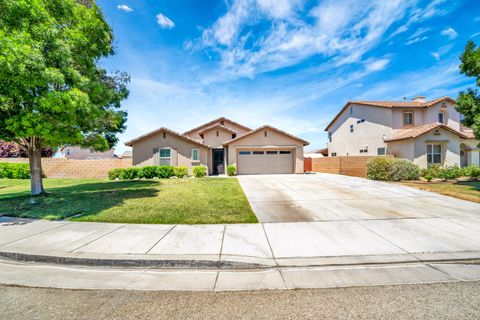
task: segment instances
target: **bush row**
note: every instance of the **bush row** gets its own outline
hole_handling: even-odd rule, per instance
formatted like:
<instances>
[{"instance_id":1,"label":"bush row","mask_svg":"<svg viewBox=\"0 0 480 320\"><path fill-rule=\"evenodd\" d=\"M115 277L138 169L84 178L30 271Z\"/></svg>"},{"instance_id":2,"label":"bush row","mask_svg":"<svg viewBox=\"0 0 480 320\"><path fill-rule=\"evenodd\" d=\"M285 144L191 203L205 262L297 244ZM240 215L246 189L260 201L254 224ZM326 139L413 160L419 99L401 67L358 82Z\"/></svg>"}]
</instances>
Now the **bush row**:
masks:
<instances>
[{"instance_id":1,"label":"bush row","mask_svg":"<svg viewBox=\"0 0 480 320\"><path fill-rule=\"evenodd\" d=\"M151 179L155 178L164 179L173 177L182 178L188 176L188 168L184 166L179 166L175 167L171 166L144 166L146 167L141 167L119 168L108 171L108 179L113 180L119 179L120 180L143 179ZM202 166L198 166L193 168L193 173L195 177L202 177L206 176L206 167Z\"/></svg>"},{"instance_id":2,"label":"bush row","mask_svg":"<svg viewBox=\"0 0 480 320\"><path fill-rule=\"evenodd\" d=\"M374 180L392 181L409 180L417 180L420 176L420 170L418 166L414 164L407 160L402 159L398 159L383 157L375 157L367 161L367 178Z\"/></svg>"},{"instance_id":3,"label":"bush row","mask_svg":"<svg viewBox=\"0 0 480 320\"><path fill-rule=\"evenodd\" d=\"M29 179L30 177L29 164L27 163L0 163L0 179Z\"/></svg>"},{"instance_id":4,"label":"bush row","mask_svg":"<svg viewBox=\"0 0 480 320\"><path fill-rule=\"evenodd\" d=\"M472 165L462 168L461 168L456 165L448 167L431 166L426 169L421 169L421 174L428 182L435 178L442 179L442 180L455 179L461 177L468 177L472 179L478 179L480 176L480 167Z\"/></svg>"}]
</instances>

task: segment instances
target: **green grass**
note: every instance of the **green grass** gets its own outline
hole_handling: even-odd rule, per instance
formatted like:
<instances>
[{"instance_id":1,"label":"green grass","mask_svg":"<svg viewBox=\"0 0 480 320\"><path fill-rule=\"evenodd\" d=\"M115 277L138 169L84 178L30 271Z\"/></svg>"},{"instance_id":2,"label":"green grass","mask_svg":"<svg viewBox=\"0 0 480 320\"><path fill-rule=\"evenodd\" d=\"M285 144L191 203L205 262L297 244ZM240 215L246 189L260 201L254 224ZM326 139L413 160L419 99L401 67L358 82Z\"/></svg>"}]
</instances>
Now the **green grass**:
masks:
<instances>
[{"instance_id":1,"label":"green grass","mask_svg":"<svg viewBox=\"0 0 480 320\"><path fill-rule=\"evenodd\" d=\"M480 203L480 181L460 181L454 182L446 181L444 182L403 182L401 183L409 186L418 188L424 190L435 192L446 195L466 200Z\"/></svg>"},{"instance_id":2,"label":"green grass","mask_svg":"<svg viewBox=\"0 0 480 320\"><path fill-rule=\"evenodd\" d=\"M54 220L65 219L76 221L111 222L120 223L175 224L240 223L255 223L257 220L237 179L225 178L209 178L199 179L188 178L182 179L114 181L95 179L44 179L44 185L48 195L33 197L29 195L29 180L16 180L0 179L0 215Z\"/></svg>"}]
</instances>

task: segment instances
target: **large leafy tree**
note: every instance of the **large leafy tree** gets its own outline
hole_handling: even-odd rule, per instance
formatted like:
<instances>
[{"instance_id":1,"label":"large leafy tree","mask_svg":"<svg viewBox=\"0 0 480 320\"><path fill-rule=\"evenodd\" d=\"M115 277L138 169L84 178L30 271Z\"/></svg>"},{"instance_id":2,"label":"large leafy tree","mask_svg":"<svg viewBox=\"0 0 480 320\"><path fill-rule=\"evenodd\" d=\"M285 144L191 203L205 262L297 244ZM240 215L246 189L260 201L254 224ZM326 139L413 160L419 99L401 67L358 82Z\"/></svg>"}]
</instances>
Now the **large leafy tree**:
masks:
<instances>
[{"instance_id":1,"label":"large leafy tree","mask_svg":"<svg viewBox=\"0 0 480 320\"><path fill-rule=\"evenodd\" d=\"M460 92L457 102L456 110L464 115L463 125L464 125L473 129L476 138L480 140L480 94L478 89L468 88L466 92ZM480 47L477 47L475 43L471 41L469 41L466 46L464 51L460 57L461 61L460 68L461 73L467 76L476 78L476 86L480 88Z\"/></svg>"},{"instance_id":2,"label":"large leafy tree","mask_svg":"<svg viewBox=\"0 0 480 320\"><path fill-rule=\"evenodd\" d=\"M44 192L41 171L41 151L43 146L57 147L63 145L77 145L101 151L111 148L117 141L116 134L124 131L127 113L121 109L121 101L128 96L127 84L129 80L128 74L116 72L110 75L98 65L100 59L114 54L112 30L106 22L100 9L93 0L0 0L0 139L17 143L27 151L30 163L31 183L31 193L35 196Z\"/></svg>"}]
</instances>

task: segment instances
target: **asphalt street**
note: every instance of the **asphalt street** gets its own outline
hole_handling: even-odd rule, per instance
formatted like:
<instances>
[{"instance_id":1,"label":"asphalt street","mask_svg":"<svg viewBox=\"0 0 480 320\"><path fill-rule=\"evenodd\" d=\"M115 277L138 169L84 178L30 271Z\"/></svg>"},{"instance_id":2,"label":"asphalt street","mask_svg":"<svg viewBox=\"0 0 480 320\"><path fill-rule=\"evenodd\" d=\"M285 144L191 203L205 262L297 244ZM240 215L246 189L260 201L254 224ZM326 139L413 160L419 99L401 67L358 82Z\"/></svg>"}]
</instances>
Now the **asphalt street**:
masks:
<instances>
[{"instance_id":1,"label":"asphalt street","mask_svg":"<svg viewBox=\"0 0 480 320\"><path fill-rule=\"evenodd\" d=\"M96 290L66 290L0 286L0 318L9 320L26 319L204 319L396 319L480 319L480 282L457 282L415 285L384 286L306 290L287 290L244 292L173 292L151 291Z\"/></svg>"}]
</instances>

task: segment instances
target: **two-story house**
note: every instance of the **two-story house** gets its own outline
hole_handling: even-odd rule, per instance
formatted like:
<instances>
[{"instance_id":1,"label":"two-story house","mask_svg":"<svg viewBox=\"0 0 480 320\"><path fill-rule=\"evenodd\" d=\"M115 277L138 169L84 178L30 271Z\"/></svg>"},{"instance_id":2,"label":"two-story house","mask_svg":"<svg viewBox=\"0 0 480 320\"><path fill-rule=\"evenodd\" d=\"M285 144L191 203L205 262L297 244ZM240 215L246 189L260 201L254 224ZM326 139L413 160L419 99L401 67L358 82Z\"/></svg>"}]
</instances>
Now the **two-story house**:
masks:
<instances>
[{"instance_id":1,"label":"two-story house","mask_svg":"<svg viewBox=\"0 0 480 320\"><path fill-rule=\"evenodd\" d=\"M428 102L421 96L415 98L411 101L349 101L334 118L325 129L328 133L328 150L329 156L363 156L391 155L409 160L423 168L433 164L445 166L457 165L463 167L471 164L480 165L479 141L475 139L473 131L462 126L460 122L461 116L455 109L456 101L449 97L442 97Z\"/></svg>"}]
</instances>

